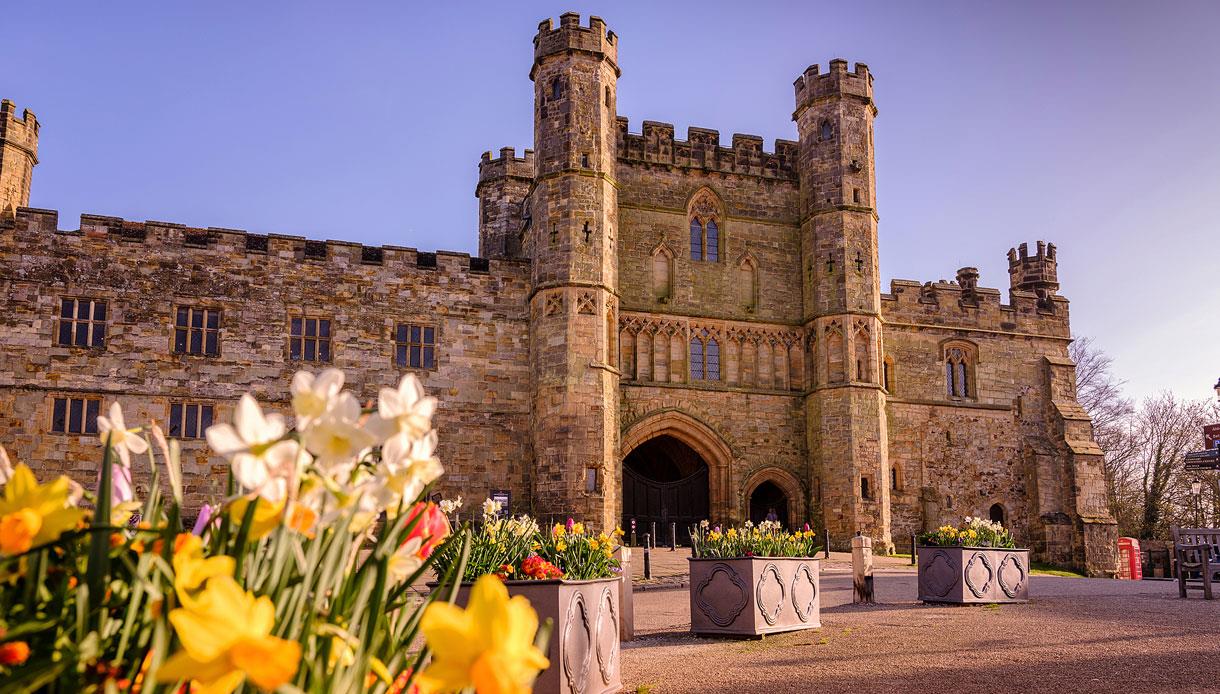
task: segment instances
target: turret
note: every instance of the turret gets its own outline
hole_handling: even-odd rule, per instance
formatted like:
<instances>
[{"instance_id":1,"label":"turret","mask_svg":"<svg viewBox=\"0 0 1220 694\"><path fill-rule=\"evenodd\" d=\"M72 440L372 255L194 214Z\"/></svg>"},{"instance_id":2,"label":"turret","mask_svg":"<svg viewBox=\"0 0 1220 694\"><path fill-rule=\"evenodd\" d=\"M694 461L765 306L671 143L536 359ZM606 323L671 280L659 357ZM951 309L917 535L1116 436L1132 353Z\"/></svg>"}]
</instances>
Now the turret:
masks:
<instances>
[{"instance_id":1,"label":"turret","mask_svg":"<svg viewBox=\"0 0 1220 694\"><path fill-rule=\"evenodd\" d=\"M486 258L517 258L522 256L522 235L528 215L524 205L533 179L535 162L532 150L526 149L523 158L516 158L514 148L501 148L499 158L492 159L490 151L483 154L479 166L479 180L476 190L476 196L479 200L479 256Z\"/></svg>"},{"instance_id":2,"label":"turret","mask_svg":"<svg viewBox=\"0 0 1220 694\"><path fill-rule=\"evenodd\" d=\"M831 60L827 73L812 65L795 81L795 112L799 136L798 168L803 282L803 311L815 387L806 399L806 428L812 469L823 492L820 511L826 526L844 549L846 539L861 533L871 536L878 547L890 548L888 443L884 391L881 386L882 338L873 144L873 79L866 65L858 63L850 72L846 60Z\"/></svg>"},{"instance_id":3,"label":"turret","mask_svg":"<svg viewBox=\"0 0 1220 694\"><path fill-rule=\"evenodd\" d=\"M1027 244L1023 243L1016 249L1010 249L1008 254L1011 289L1036 293L1040 299L1045 299L1056 294L1059 288L1057 276L1057 260L1056 245L1038 241L1036 254L1030 257Z\"/></svg>"},{"instance_id":4,"label":"turret","mask_svg":"<svg viewBox=\"0 0 1220 694\"><path fill-rule=\"evenodd\" d=\"M19 119L16 114L16 108L10 100L0 100L0 219L14 217L16 207L28 207L33 167L38 163L37 155L39 124L34 114L26 108Z\"/></svg>"},{"instance_id":5,"label":"turret","mask_svg":"<svg viewBox=\"0 0 1220 694\"><path fill-rule=\"evenodd\" d=\"M612 527L618 522L621 468L618 453L617 304L617 257L615 247L618 205L615 179L617 122L615 110L617 83L617 39L600 18L591 17L586 28L576 13L562 14L557 29L549 19L539 24L530 76L535 85L534 189L530 192L526 253L532 260L530 359L533 370L534 501L551 514L585 519L600 527Z\"/></svg>"}]
</instances>

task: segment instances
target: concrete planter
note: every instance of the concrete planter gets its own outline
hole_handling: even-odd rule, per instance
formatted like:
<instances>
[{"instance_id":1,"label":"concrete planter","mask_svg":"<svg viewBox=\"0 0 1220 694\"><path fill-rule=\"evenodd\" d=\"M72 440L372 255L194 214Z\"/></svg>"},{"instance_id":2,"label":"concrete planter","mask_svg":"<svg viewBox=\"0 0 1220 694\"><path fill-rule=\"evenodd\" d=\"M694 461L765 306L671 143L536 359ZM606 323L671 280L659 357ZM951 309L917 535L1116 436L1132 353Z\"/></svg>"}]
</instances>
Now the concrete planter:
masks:
<instances>
[{"instance_id":1,"label":"concrete planter","mask_svg":"<svg viewBox=\"0 0 1220 694\"><path fill-rule=\"evenodd\" d=\"M925 602L970 604L977 603L1019 603L1028 601L1028 589L1030 580L1029 549L999 549L991 548L922 546L917 549L918 559L918 599Z\"/></svg>"},{"instance_id":2,"label":"concrete planter","mask_svg":"<svg viewBox=\"0 0 1220 694\"><path fill-rule=\"evenodd\" d=\"M757 557L725 559L689 559L692 633L709 635L753 636L820 627L820 562L812 558Z\"/></svg>"},{"instance_id":3,"label":"concrete planter","mask_svg":"<svg viewBox=\"0 0 1220 694\"><path fill-rule=\"evenodd\" d=\"M603 694L621 690L620 655L620 613L619 594L621 578L613 578L582 581L555 580L547 581L507 581L509 596L525 596L538 614L540 624L548 618L553 620L553 628L547 653L551 666L539 674L533 690L539 694ZM458 593L457 604L466 606L470 585L463 584Z\"/></svg>"}]
</instances>

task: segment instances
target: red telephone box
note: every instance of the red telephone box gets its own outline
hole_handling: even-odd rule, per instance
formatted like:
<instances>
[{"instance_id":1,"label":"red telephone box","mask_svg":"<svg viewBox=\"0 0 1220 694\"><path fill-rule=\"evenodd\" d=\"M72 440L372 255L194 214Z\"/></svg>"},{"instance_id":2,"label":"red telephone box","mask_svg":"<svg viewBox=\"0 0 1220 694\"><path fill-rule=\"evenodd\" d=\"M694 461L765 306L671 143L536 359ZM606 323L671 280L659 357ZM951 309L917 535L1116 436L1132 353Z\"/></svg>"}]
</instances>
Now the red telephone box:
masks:
<instances>
[{"instance_id":1,"label":"red telephone box","mask_svg":"<svg viewBox=\"0 0 1220 694\"><path fill-rule=\"evenodd\" d=\"M1120 537L1118 541L1119 567L1118 578L1129 580L1142 580L1142 564L1139 541L1135 538L1127 537Z\"/></svg>"}]
</instances>

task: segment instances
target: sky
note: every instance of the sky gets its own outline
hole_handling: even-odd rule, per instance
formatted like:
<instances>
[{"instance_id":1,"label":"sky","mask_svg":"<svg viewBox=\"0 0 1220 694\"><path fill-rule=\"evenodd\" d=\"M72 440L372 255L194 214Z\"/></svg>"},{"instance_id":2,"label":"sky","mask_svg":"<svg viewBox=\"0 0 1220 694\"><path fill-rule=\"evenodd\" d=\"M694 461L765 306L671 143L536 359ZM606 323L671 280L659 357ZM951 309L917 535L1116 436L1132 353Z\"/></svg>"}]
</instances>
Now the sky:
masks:
<instances>
[{"instance_id":1,"label":"sky","mask_svg":"<svg viewBox=\"0 0 1220 694\"><path fill-rule=\"evenodd\" d=\"M131 2L25 2L6 7L0 95L34 111L43 125L30 205L60 210L60 228L75 229L81 212L436 250L478 251L475 188L479 154L512 145L520 154L532 141L532 39L539 21L570 10L602 16L621 41L618 110L638 133L643 120L673 122L681 139L689 125L718 129L726 146L734 133L760 134L771 152L775 138L796 139L792 81L809 65L838 57L870 65L879 112L875 135L883 292L891 279L949 280L962 265L979 267L982 285L1007 290L1007 249L1042 239L1058 244L1061 294L1070 299L1073 334L1091 337L1114 358L1115 373L1137 399L1166 389L1188 398L1212 397L1220 362L1220 2L639 2L237 2Z\"/></svg>"}]
</instances>

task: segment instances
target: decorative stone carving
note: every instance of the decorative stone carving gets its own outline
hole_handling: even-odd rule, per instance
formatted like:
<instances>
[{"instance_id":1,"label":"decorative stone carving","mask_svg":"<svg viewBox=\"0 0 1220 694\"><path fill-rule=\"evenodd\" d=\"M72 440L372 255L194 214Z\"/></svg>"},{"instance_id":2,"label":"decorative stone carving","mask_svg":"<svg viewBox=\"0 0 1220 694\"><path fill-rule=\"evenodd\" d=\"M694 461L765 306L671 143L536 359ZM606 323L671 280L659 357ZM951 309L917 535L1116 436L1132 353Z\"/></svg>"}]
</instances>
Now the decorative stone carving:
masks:
<instances>
[{"instance_id":1,"label":"decorative stone carving","mask_svg":"<svg viewBox=\"0 0 1220 694\"><path fill-rule=\"evenodd\" d=\"M810 558L759 558L699 559L691 558L690 563L690 588L692 631L697 634L752 636L820 627L820 565L818 560Z\"/></svg>"},{"instance_id":2,"label":"decorative stone carving","mask_svg":"<svg viewBox=\"0 0 1220 694\"><path fill-rule=\"evenodd\" d=\"M1008 603L1028 601L1029 576L1028 572L1029 550L1023 549L966 548L960 547L918 547L918 598L925 602L966 603Z\"/></svg>"}]
</instances>

